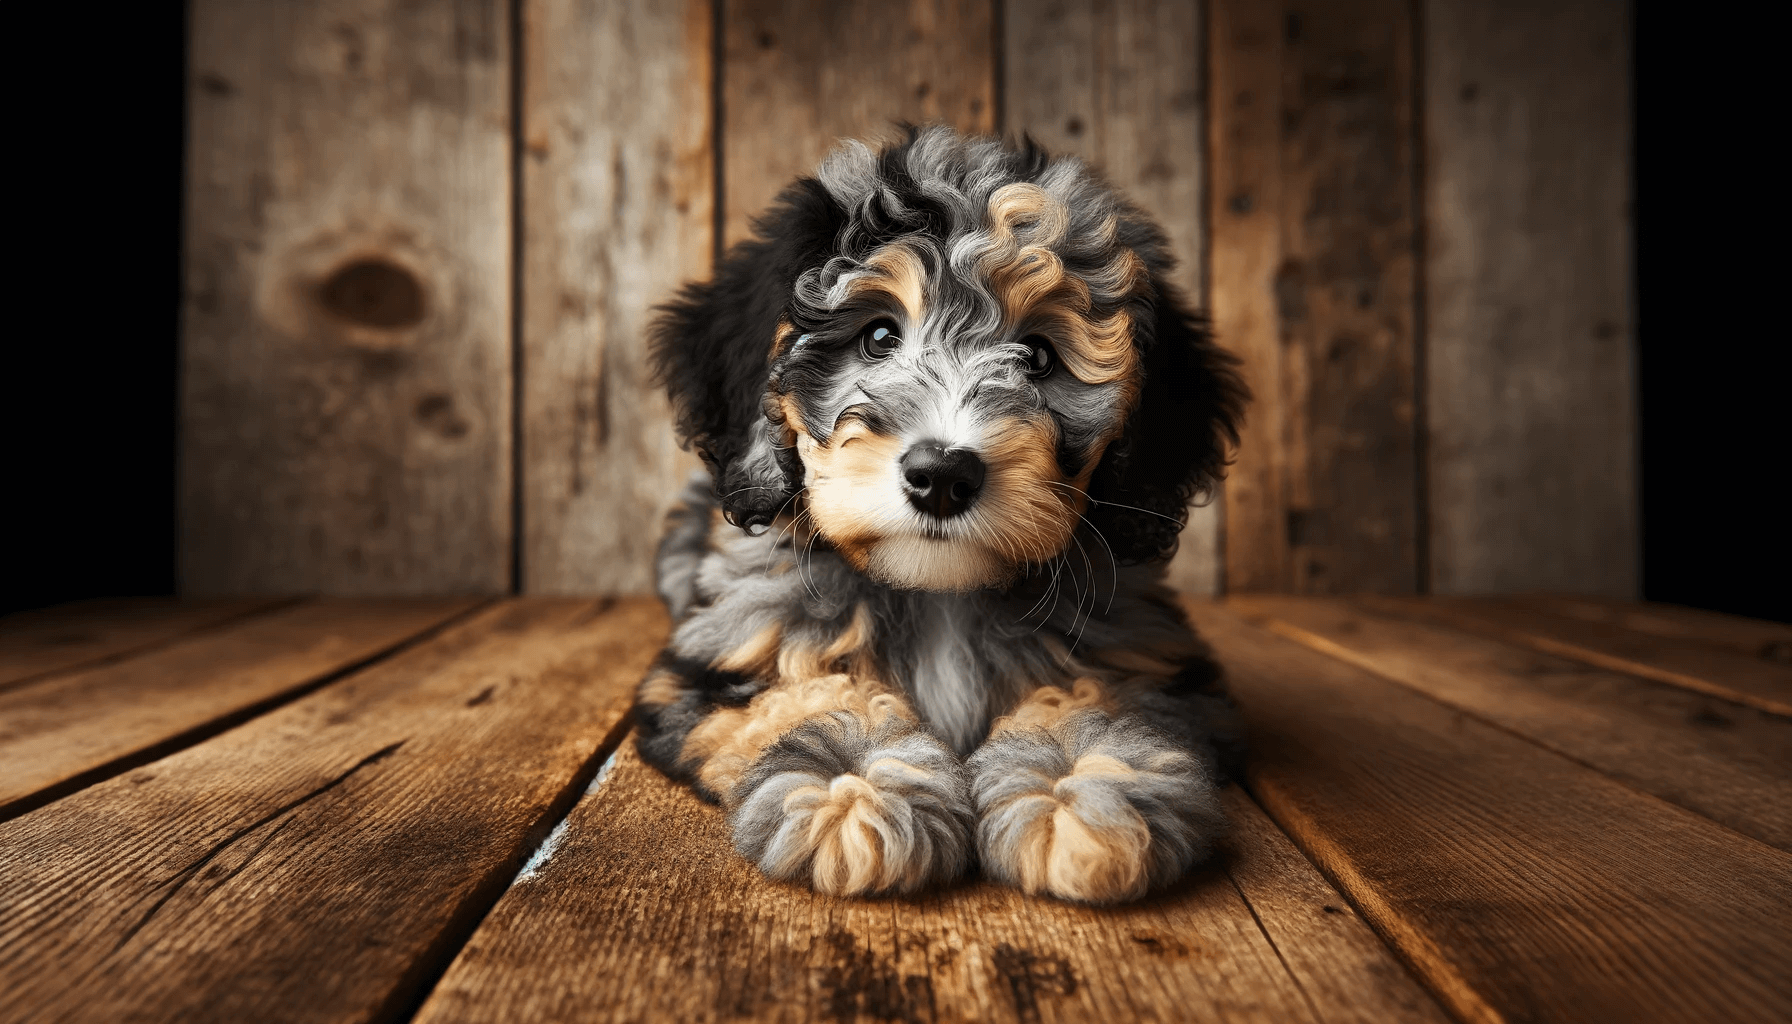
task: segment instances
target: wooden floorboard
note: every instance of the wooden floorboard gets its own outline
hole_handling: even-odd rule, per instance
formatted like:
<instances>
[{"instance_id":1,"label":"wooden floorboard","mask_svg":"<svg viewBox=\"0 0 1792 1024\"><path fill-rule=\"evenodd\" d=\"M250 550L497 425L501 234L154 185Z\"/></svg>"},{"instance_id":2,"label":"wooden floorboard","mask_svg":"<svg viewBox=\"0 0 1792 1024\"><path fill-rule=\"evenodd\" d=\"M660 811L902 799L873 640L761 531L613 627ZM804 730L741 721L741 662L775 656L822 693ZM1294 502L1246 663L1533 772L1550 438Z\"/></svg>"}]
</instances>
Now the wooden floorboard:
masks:
<instances>
[{"instance_id":1,"label":"wooden floorboard","mask_svg":"<svg viewBox=\"0 0 1792 1024\"><path fill-rule=\"evenodd\" d=\"M224 598L209 600L177 600L170 597L84 601L9 615L0 620L0 692L50 673L84 667L137 652L192 632L289 603L291 599Z\"/></svg>"},{"instance_id":2,"label":"wooden floorboard","mask_svg":"<svg viewBox=\"0 0 1792 1024\"><path fill-rule=\"evenodd\" d=\"M1776 1021L1792 1017L1792 942L1782 924L1792 900L1792 858L1406 688L1251 625L1224 607L1191 603L1190 612L1224 664L1252 729L1251 791L1308 856L1316 861L1462 1020Z\"/></svg>"},{"instance_id":3,"label":"wooden floorboard","mask_svg":"<svg viewBox=\"0 0 1792 1024\"><path fill-rule=\"evenodd\" d=\"M1611 670L1667 683L1786 717L1792 717L1792 662L1738 652L1722 645L1683 638L1669 638L1616 625L1537 612L1514 603L1488 599L1364 597L1366 607L1461 628Z\"/></svg>"},{"instance_id":4,"label":"wooden floorboard","mask_svg":"<svg viewBox=\"0 0 1792 1024\"><path fill-rule=\"evenodd\" d=\"M180 746L402 644L481 603L477 599L341 599L309 602L206 632L132 658L83 671L54 675L0 694L0 821L54 796Z\"/></svg>"},{"instance_id":5,"label":"wooden floorboard","mask_svg":"<svg viewBox=\"0 0 1792 1024\"><path fill-rule=\"evenodd\" d=\"M665 630L664 612L646 600L616 605L571 599L525 599L491 608L416 647L199 745L100 784L1 825L0 985L7 1018L82 1021L391 1020L411 1005L583 785L605 744L616 742L631 689Z\"/></svg>"},{"instance_id":6,"label":"wooden floorboard","mask_svg":"<svg viewBox=\"0 0 1792 1024\"><path fill-rule=\"evenodd\" d=\"M1098 910L1029 897L986 883L967 883L914 900L839 900L766 879L732 850L723 815L642 763L627 744L600 789L576 807L552 855L505 895L424 1004L419 1021L862 1020L969 1021L1144 1020L1321 1021L1442 1021L1442 1013L1338 895L1240 793L1230 802L1241 829L1227 858L1138 907ZM1263 900L1256 915L1240 890Z\"/></svg>"},{"instance_id":7,"label":"wooden floorboard","mask_svg":"<svg viewBox=\"0 0 1792 1024\"><path fill-rule=\"evenodd\" d=\"M1792 721L1670 685L1617 673L1461 631L1378 615L1339 599L1252 596L1228 601L1251 620L1315 650L1390 679L1545 746L1619 780L1784 850L1792 850Z\"/></svg>"},{"instance_id":8,"label":"wooden floorboard","mask_svg":"<svg viewBox=\"0 0 1792 1024\"><path fill-rule=\"evenodd\" d=\"M1506 599L1513 603L1548 614L1618 626L1663 637L1719 644L1747 656L1759 657L1782 664L1792 664L1792 625L1757 620L1699 609L1660 603L1639 603L1595 596L1538 594Z\"/></svg>"}]
</instances>

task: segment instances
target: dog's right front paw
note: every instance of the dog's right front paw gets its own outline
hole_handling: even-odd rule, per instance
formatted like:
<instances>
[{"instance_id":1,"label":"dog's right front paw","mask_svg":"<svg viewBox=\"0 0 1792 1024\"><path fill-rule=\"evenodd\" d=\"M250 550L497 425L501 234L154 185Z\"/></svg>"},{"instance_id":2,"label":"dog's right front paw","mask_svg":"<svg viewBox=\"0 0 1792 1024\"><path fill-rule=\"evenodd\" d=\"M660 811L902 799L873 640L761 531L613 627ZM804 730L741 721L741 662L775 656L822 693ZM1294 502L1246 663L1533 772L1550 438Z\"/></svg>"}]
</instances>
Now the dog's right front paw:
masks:
<instances>
[{"instance_id":1,"label":"dog's right front paw","mask_svg":"<svg viewBox=\"0 0 1792 1024\"><path fill-rule=\"evenodd\" d=\"M956 756L935 738L896 716L872 726L850 712L835 712L806 721L763 752L740 781L730 817L736 848L772 878L807 882L820 892L844 896L913 891L930 883L948 881L962 874L970 862L973 818L964 771Z\"/></svg>"}]
</instances>

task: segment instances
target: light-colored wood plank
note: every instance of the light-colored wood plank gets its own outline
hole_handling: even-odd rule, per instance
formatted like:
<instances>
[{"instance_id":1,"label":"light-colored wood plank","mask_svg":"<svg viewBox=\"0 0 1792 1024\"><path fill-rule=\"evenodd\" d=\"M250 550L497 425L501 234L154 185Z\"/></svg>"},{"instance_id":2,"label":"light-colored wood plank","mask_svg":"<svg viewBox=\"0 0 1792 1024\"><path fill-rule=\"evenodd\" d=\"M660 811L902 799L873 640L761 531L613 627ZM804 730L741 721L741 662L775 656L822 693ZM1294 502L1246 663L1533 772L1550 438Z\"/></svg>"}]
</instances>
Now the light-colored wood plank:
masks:
<instances>
[{"instance_id":1,"label":"light-colored wood plank","mask_svg":"<svg viewBox=\"0 0 1792 1024\"><path fill-rule=\"evenodd\" d=\"M477 1020L910 1020L923 1021L1184 1020L1438 1020L1427 999L1329 888L1261 822L1243 837L1232 860L1245 862L1250 886L1289 884L1270 916L1274 934L1334 963L1291 976L1226 873L1214 866L1138 907L1096 910L1029 898L985 883L967 883L910 900L831 900L801 887L769 882L733 851L722 814L643 765L627 744L603 784L575 808L553 852L506 893L445 974L416 1018L428 1024ZM1328 974L1353 993L1351 1006L1330 1006L1317 997L1331 986L1301 987ZM1330 903L1342 918L1309 931L1293 923ZM1235 810L1249 810L1249 800L1237 795Z\"/></svg>"},{"instance_id":2,"label":"light-colored wood plank","mask_svg":"<svg viewBox=\"0 0 1792 1024\"><path fill-rule=\"evenodd\" d=\"M1099 168L1166 230L1179 265L1171 280L1195 308L1205 308L1204 96L1200 4L1167 4L1141 0L1011 0L1003 6L1005 132L1029 134L1052 152L1079 155ZM1221 499L1193 509L1168 572L1169 584L1182 592L1209 595L1219 592Z\"/></svg>"},{"instance_id":3,"label":"light-colored wood plank","mask_svg":"<svg viewBox=\"0 0 1792 1024\"><path fill-rule=\"evenodd\" d=\"M453 594L504 591L511 575L510 166L507 14L499 0L317 0L272 6L250 0L197 0L191 14L181 391L180 580L183 593Z\"/></svg>"},{"instance_id":4,"label":"light-colored wood plank","mask_svg":"<svg viewBox=\"0 0 1792 1024\"><path fill-rule=\"evenodd\" d=\"M724 240L729 245L749 236L749 225L796 176L810 174L826 152L841 138L890 138L894 122L945 123L967 132L987 133L994 129L994 34L990 0L906 0L901 4L856 0L817 4L760 0L735 0L724 4L723 114Z\"/></svg>"},{"instance_id":5,"label":"light-colored wood plank","mask_svg":"<svg viewBox=\"0 0 1792 1024\"><path fill-rule=\"evenodd\" d=\"M1273 287L1280 259L1281 151L1280 95L1283 34L1280 4L1232 0L1209 0L1209 157L1210 303L1215 330L1222 344L1242 358L1242 372L1253 394L1236 459L1225 485L1224 582L1226 591L1284 591L1292 584L1292 566L1287 527L1287 440L1284 434L1283 354Z\"/></svg>"},{"instance_id":6,"label":"light-colored wood plank","mask_svg":"<svg viewBox=\"0 0 1792 1024\"><path fill-rule=\"evenodd\" d=\"M666 633L663 611L645 601L606 606L577 600L521 599L480 613L441 636L226 734L0 826L0 980L9 1016L74 1021L391 1020L404 1012L577 794L605 744L617 741L631 689Z\"/></svg>"},{"instance_id":7,"label":"light-colored wood plank","mask_svg":"<svg viewBox=\"0 0 1792 1024\"><path fill-rule=\"evenodd\" d=\"M1230 591L1413 592L1418 586L1416 331L1412 6L1402 0L1260 4L1213 0L1212 60L1214 88L1214 307L1223 340L1242 352L1255 397L1250 431L1227 492L1227 584Z\"/></svg>"},{"instance_id":8,"label":"light-colored wood plank","mask_svg":"<svg viewBox=\"0 0 1792 1024\"><path fill-rule=\"evenodd\" d=\"M1583 664L1449 629L1379 616L1342 602L1299 598L1245 597L1228 602L1256 623L1313 649L1375 673L1532 740L1621 781L1784 850L1792 850L1792 722L1760 711L1729 705L1683 689L1590 668Z\"/></svg>"},{"instance_id":9,"label":"light-colored wood plank","mask_svg":"<svg viewBox=\"0 0 1792 1024\"><path fill-rule=\"evenodd\" d=\"M1366 606L1392 614L1420 618L1479 633L1605 669L1673 685L1777 715L1792 717L1792 663L1737 652L1721 645L1663 637L1603 623L1563 618L1530 610L1518 604L1488 599L1432 599L1364 598Z\"/></svg>"},{"instance_id":10,"label":"light-colored wood plank","mask_svg":"<svg viewBox=\"0 0 1792 1024\"><path fill-rule=\"evenodd\" d=\"M1792 664L1792 625L1754 619L1670 604L1636 602L1591 596L1549 595L1524 595L1512 600L1538 611L1588 621L1605 623L1659 636L1718 644L1741 653L1783 664Z\"/></svg>"},{"instance_id":11,"label":"light-colored wood plank","mask_svg":"<svg viewBox=\"0 0 1792 1024\"><path fill-rule=\"evenodd\" d=\"M1251 790L1275 820L1347 895L1462 1020L1773 1021L1792 1015L1792 942L1782 923L1792 899L1792 856L1736 833L1360 669L1259 629L1219 606L1190 601L1190 613L1221 659L1252 730Z\"/></svg>"},{"instance_id":12,"label":"light-colored wood plank","mask_svg":"<svg viewBox=\"0 0 1792 1024\"><path fill-rule=\"evenodd\" d=\"M183 600L152 598L90 600L9 615L0 620L0 691L56 671L67 671L125 657L190 633L280 606L282 600L254 599Z\"/></svg>"},{"instance_id":13,"label":"light-colored wood plank","mask_svg":"<svg viewBox=\"0 0 1792 1024\"><path fill-rule=\"evenodd\" d=\"M627 593L653 590L652 543L643 543L643 530L653 535L698 459L678 447L665 393L653 380L646 353L649 309L685 281L707 275L713 246L714 165L711 144L712 10L708 0L673 3L528 0L522 4L524 84L522 339L523 349L523 589L533 593Z\"/></svg>"},{"instance_id":14,"label":"light-colored wood plank","mask_svg":"<svg viewBox=\"0 0 1792 1024\"><path fill-rule=\"evenodd\" d=\"M350 600L309 602L194 637L124 662L51 678L0 696L0 820L78 786L175 749L387 651L472 608L478 602L464 599Z\"/></svg>"},{"instance_id":15,"label":"light-colored wood plank","mask_svg":"<svg viewBox=\"0 0 1792 1024\"><path fill-rule=\"evenodd\" d=\"M1427 354L1430 589L1438 593L1491 593L1541 589L1636 597L1639 548L1631 229L1630 5L1617 0L1530 0L1493 4L1470 0L1428 0L1423 4Z\"/></svg>"}]
</instances>

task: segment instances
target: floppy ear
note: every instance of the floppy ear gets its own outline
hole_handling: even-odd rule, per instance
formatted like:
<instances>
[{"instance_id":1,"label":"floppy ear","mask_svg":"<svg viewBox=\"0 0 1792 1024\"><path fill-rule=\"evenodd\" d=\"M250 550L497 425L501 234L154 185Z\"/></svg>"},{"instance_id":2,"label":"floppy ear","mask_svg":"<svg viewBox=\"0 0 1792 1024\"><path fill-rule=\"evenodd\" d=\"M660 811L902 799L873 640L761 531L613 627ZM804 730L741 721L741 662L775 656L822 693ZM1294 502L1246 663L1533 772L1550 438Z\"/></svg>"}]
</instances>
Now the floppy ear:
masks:
<instances>
[{"instance_id":1,"label":"floppy ear","mask_svg":"<svg viewBox=\"0 0 1792 1024\"><path fill-rule=\"evenodd\" d=\"M801 485L801 468L793 454L777 450L763 410L771 351L779 320L790 301L796 279L806 269L824 263L832 253L846 216L818 181L804 177L785 190L768 213L754 224L757 237L733 246L709 281L687 285L673 301L661 307L650 333L655 372L670 394L682 442L694 446L709 468L726 517L737 526L766 525Z\"/></svg>"},{"instance_id":2,"label":"floppy ear","mask_svg":"<svg viewBox=\"0 0 1792 1024\"><path fill-rule=\"evenodd\" d=\"M1236 371L1237 359L1214 343L1205 318L1188 311L1178 291L1154 274L1154 314L1136 338L1143 351L1144 380L1139 399L1120 439L1110 446L1092 477L1089 490L1093 500L1087 517L1104 534L1119 561L1131 564L1172 557L1192 499L1209 495L1224 474L1230 448L1239 444L1238 428L1249 393Z\"/></svg>"}]
</instances>

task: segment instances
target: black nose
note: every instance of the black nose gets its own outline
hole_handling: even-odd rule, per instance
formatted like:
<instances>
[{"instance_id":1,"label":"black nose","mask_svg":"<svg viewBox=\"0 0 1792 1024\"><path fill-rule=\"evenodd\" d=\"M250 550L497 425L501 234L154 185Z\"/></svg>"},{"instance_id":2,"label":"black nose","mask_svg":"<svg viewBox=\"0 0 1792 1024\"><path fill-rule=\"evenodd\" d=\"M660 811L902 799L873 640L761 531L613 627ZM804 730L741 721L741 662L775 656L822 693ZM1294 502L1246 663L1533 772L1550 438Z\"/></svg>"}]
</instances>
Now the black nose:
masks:
<instances>
[{"instance_id":1,"label":"black nose","mask_svg":"<svg viewBox=\"0 0 1792 1024\"><path fill-rule=\"evenodd\" d=\"M911 447L899 461L907 498L915 508L942 519L961 514L972 504L984 481L986 465L973 452L962 449L949 449L937 443L925 442Z\"/></svg>"}]
</instances>

